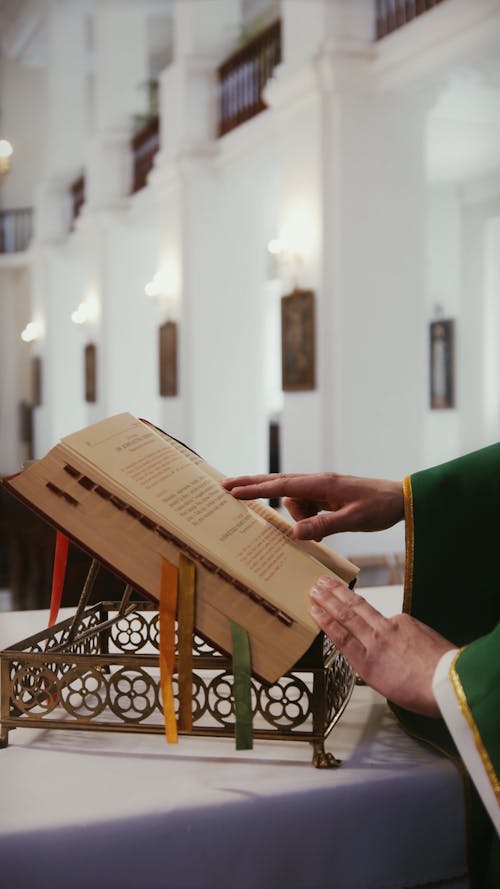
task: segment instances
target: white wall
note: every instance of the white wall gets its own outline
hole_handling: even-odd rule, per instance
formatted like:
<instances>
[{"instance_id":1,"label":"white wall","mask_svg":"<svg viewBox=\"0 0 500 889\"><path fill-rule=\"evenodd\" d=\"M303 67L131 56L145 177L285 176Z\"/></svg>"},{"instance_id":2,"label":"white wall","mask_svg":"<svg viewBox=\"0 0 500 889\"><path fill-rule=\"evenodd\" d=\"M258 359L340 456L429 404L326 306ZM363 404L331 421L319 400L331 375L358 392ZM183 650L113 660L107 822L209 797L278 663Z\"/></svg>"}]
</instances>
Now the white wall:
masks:
<instances>
[{"instance_id":1,"label":"white wall","mask_svg":"<svg viewBox=\"0 0 500 889\"><path fill-rule=\"evenodd\" d=\"M31 402L31 350L27 343L20 343L19 337L30 316L30 293L31 289L30 270L26 267L8 267L4 261L0 269L0 475L5 475L19 471L23 461L28 455L24 446L19 443L20 401ZM11 348L19 342L21 347L16 349Z\"/></svg>"},{"instance_id":2,"label":"white wall","mask_svg":"<svg viewBox=\"0 0 500 889\"><path fill-rule=\"evenodd\" d=\"M495 375L498 375L498 347L494 340L498 322L498 305L500 301L497 252L498 247L497 220L500 215L500 185L498 177L491 184L492 189L496 184L496 197L494 191L486 195L471 188L464 189L461 213L462 246L461 259L462 299L460 322L459 365L461 400L459 417L461 451L470 451L497 440L500 434L495 409L497 394Z\"/></svg>"},{"instance_id":3,"label":"white wall","mask_svg":"<svg viewBox=\"0 0 500 889\"><path fill-rule=\"evenodd\" d=\"M1 112L0 121L2 133L0 137L10 140L14 150L11 160L11 173L6 177L0 192L1 207L10 209L33 206L35 185L42 179L44 156L43 148L44 120L44 79L39 69L25 66L3 54L1 65Z\"/></svg>"},{"instance_id":4,"label":"white wall","mask_svg":"<svg viewBox=\"0 0 500 889\"><path fill-rule=\"evenodd\" d=\"M45 321L46 336L30 350L43 356L45 402L36 412L36 452L43 453L62 433L124 408L147 418L185 440L226 473L266 471L269 413L281 411L284 471L330 470L396 478L498 437L498 219L500 215L498 172L479 184L467 158L467 182L434 177L430 185L425 164L429 82L422 47L411 77L404 77L405 58L412 59L414 28L382 43L401 48L381 66L384 47L367 48L369 19L361 3L336 9L290 0L284 4L286 60L267 91L271 109L219 140L213 140L214 69L221 51L238 34L240 3L226 0L209 7L224 11L223 27L204 29L195 11L207 13L208 5L179 6L181 39L173 67L162 74L162 146L147 190L131 198L126 194L130 159L126 121L109 139L95 128L88 135L93 147L87 170L93 193L74 234L65 234L63 196L40 189L47 219L57 216L57 224L40 225L34 251L32 284L22 283L23 299L13 311L14 287L0 279L6 332L30 317L25 297L31 286L32 311ZM37 134L44 126L42 76L10 60L3 75L3 115L16 145L15 172L3 186L2 200L12 206L32 203L32 187L43 180ZM295 283L316 293L318 384L313 392L281 394L279 383L279 300ZM457 409L431 412L428 399L428 324L437 302L457 321ZM179 322L179 396L158 397L158 325L170 314ZM107 65L107 50L101 53L94 95L99 113L92 118L104 127L122 83L115 62L126 68L123 54ZM302 260L296 275L282 266L280 283L271 286L267 242L274 237L298 232ZM138 56L124 74L128 114L136 110L135 78L147 71L147 22L142 16L126 22L128 52L134 52L133 22L138 21ZM98 402L90 406L83 400L83 346L92 339L98 345ZM334 543L347 552L402 548L402 529L376 537L347 537ZM174 272L167 301L151 302L144 294L144 284L166 267ZM69 315L87 297L94 295L101 310L97 320L79 329ZM111 46L116 34L106 17L101 22L99 46ZM16 340L8 371L30 352ZM391 87L382 88L374 73L390 69ZM478 64L477 34L469 63Z\"/></svg>"},{"instance_id":5,"label":"white wall","mask_svg":"<svg viewBox=\"0 0 500 889\"><path fill-rule=\"evenodd\" d=\"M431 466L450 459L462 453L460 426L460 412L463 402L463 383L460 372L463 338L462 309L462 257L467 254L468 246L462 240L461 195L459 185L447 184L429 188L427 211L426 264L426 290L424 327L421 346L426 360L426 382L423 434L422 466ZM430 386L429 371L430 358L429 339L429 323L439 317L455 319L456 376L455 385L455 408L431 409L429 393Z\"/></svg>"}]
</instances>

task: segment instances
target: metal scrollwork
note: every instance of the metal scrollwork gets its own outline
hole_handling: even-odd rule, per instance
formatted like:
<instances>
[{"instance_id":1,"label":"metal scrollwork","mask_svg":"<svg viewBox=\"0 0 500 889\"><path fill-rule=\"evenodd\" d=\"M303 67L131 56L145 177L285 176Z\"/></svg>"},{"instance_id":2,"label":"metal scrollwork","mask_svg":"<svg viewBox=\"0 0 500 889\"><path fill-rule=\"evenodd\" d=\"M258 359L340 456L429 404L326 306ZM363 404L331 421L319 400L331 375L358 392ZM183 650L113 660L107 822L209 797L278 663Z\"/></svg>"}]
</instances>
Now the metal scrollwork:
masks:
<instances>
[{"instance_id":1,"label":"metal scrollwork","mask_svg":"<svg viewBox=\"0 0 500 889\"><path fill-rule=\"evenodd\" d=\"M330 668L325 671L325 692L326 720L329 725L328 732L333 726L333 725L345 707L349 699L356 681L356 675L352 667L342 653L337 651Z\"/></svg>"},{"instance_id":2,"label":"metal scrollwork","mask_svg":"<svg viewBox=\"0 0 500 889\"><path fill-rule=\"evenodd\" d=\"M150 639L150 627L144 615L134 611L134 614L128 617L121 618L113 625L112 632L112 639L117 648L121 651L126 652L140 651Z\"/></svg>"},{"instance_id":3,"label":"metal scrollwork","mask_svg":"<svg viewBox=\"0 0 500 889\"><path fill-rule=\"evenodd\" d=\"M61 702L67 712L79 720L93 719L105 709L107 702L107 692L105 679L101 671L93 667L85 670L73 666L66 675L61 694Z\"/></svg>"},{"instance_id":4,"label":"metal scrollwork","mask_svg":"<svg viewBox=\"0 0 500 889\"><path fill-rule=\"evenodd\" d=\"M164 733L164 720L159 678L159 615L153 604L129 602L129 598L121 603L105 602L79 608L75 616L35 635L12 650L0 653L2 674L6 679L1 688L0 748L7 746L8 732L17 725L66 729L71 722L88 729L141 730ZM339 763L324 747L324 741L345 708L355 683L355 674L350 664L328 639L319 637L313 658L309 655L275 683L269 685L251 676L251 704L255 737L310 740L314 748L313 763L319 767L330 767ZM229 656L195 632L193 639L193 660L191 699L192 725L184 729L200 735L233 735L235 728L234 680ZM175 667L172 683L175 708L179 709L179 684Z\"/></svg>"},{"instance_id":5,"label":"metal scrollwork","mask_svg":"<svg viewBox=\"0 0 500 889\"><path fill-rule=\"evenodd\" d=\"M23 714L49 714L58 704L58 684L56 674L46 665L39 667L28 665L22 665L14 671L11 679L12 697L15 702L16 709Z\"/></svg>"},{"instance_id":6,"label":"metal scrollwork","mask_svg":"<svg viewBox=\"0 0 500 889\"><path fill-rule=\"evenodd\" d=\"M208 697L210 712L217 722L226 727L234 726L235 718L235 712L233 690L233 675L230 671L225 671L212 678L208 686Z\"/></svg>"},{"instance_id":7,"label":"metal scrollwork","mask_svg":"<svg viewBox=\"0 0 500 889\"><path fill-rule=\"evenodd\" d=\"M158 651L160 643L159 622L159 613L155 612L152 616L149 625L149 640L153 647Z\"/></svg>"},{"instance_id":8,"label":"metal scrollwork","mask_svg":"<svg viewBox=\"0 0 500 889\"><path fill-rule=\"evenodd\" d=\"M113 712L122 720L129 723L135 723L143 721L153 714L156 709L160 708L159 697L159 682L143 669L124 667L113 673L109 680L109 704Z\"/></svg>"},{"instance_id":9,"label":"metal scrollwork","mask_svg":"<svg viewBox=\"0 0 500 889\"><path fill-rule=\"evenodd\" d=\"M303 681L298 676L285 676L276 683L268 687L262 685L259 690L258 697L258 709L266 721L281 729L293 729L304 723L310 715L311 709L311 692Z\"/></svg>"}]
</instances>

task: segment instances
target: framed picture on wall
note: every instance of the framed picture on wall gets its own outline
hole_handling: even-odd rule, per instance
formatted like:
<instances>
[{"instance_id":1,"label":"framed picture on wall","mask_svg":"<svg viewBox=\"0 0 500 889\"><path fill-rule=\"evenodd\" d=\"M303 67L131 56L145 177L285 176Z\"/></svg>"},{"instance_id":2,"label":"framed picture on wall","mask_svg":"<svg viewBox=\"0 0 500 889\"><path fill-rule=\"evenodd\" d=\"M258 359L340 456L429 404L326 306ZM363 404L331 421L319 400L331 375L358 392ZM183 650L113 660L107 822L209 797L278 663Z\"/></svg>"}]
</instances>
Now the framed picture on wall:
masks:
<instances>
[{"instance_id":1,"label":"framed picture on wall","mask_svg":"<svg viewBox=\"0 0 500 889\"><path fill-rule=\"evenodd\" d=\"M97 402L97 360L96 345L92 343L88 343L85 347L84 354L84 368L85 390L85 401L90 403Z\"/></svg>"},{"instance_id":2,"label":"framed picture on wall","mask_svg":"<svg viewBox=\"0 0 500 889\"><path fill-rule=\"evenodd\" d=\"M315 296L313 291L296 289L291 293L282 297L281 305L282 373L282 387L285 392L314 390L316 383L315 314Z\"/></svg>"},{"instance_id":3,"label":"framed picture on wall","mask_svg":"<svg viewBox=\"0 0 500 889\"><path fill-rule=\"evenodd\" d=\"M453 319L440 319L430 323L430 407L434 409L453 408L455 404L455 383L454 352L455 324Z\"/></svg>"},{"instance_id":4,"label":"framed picture on wall","mask_svg":"<svg viewBox=\"0 0 500 889\"><path fill-rule=\"evenodd\" d=\"M177 364L177 323L172 321L168 321L159 327L159 388L160 396L165 397L171 397L178 395Z\"/></svg>"}]
</instances>

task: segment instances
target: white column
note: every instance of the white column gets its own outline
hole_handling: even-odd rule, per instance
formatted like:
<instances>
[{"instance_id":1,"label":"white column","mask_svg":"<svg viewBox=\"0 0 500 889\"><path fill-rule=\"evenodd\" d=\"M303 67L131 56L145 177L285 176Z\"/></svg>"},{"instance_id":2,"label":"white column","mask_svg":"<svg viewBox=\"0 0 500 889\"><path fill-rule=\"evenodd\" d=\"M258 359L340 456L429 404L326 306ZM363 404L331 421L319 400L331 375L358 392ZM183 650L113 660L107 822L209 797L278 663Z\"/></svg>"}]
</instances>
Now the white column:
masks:
<instances>
[{"instance_id":1,"label":"white column","mask_svg":"<svg viewBox=\"0 0 500 889\"><path fill-rule=\"evenodd\" d=\"M498 356L500 264L498 259L500 242L499 199L479 193L473 187L464 189L460 220L461 232L461 266L462 278L461 309L457 324L457 353L456 364L458 373L457 390L460 424L460 452L468 452L498 440L500 423L499 388L498 384L499 362Z\"/></svg>"},{"instance_id":2,"label":"white column","mask_svg":"<svg viewBox=\"0 0 500 889\"><path fill-rule=\"evenodd\" d=\"M40 456L57 441L60 435L76 427L81 416L74 413L80 402L73 378L76 373L73 330L69 317L72 307L72 299L78 299L78 279L74 273L74 263L63 251L63 244L69 231L71 205L69 187L83 167L87 148L88 116L87 5L79 0L50 0L47 6L46 125L44 132L44 177L37 189L35 204L35 234L33 250L32 299L31 317L42 325L43 335L31 348L40 359L42 371L42 404L34 410L35 455Z\"/></svg>"},{"instance_id":3,"label":"white column","mask_svg":"<svg viewBox=\"0 0 500 889\"><path fill-rule=\"evenodd\" d=\"M204 398L205 369L197 361L199 338L203 336L199 321L206 311L207 294L218 290L212 271L214 250L220 249L220 237L214 222L220 193L217 189L213 162L216 150L217 104L216 69L236 44L241 18L241 0L173 0L174 61L160 77L161 150L155 159L155 169L150 180L157 196L160 222L160 245L157 271L166 283L169 306L167 314L179 322L179 397L162 399L162 425L195 445L197 437L203 447L202 419L203 411L198 409Z\"/></svg>"},{"instance_id":4,"label":"white column","mask_svg":"<svg viewBox=\"0 0 500 889\"><path fill-rule=\"evenodd\" d=\"M45 125L40 141L44 156L44 178L37 190L35 205L35 242L43 242L65 237L68 231L70 216L70 204L69 185L78 176L84 161L88 128L87 111L87 58L85 6L78 0L50 0L46 16L47 44Z\"/></svg>"},{"instance_id":5,"label":"white column","mask_svg":"<svg viewBox=\"0 0 500 889\"><path fill-rule=\"evenodd\" d=\"M83 359L80 355L78 331L71 320L71 313L82 294L82 269L78 260L57 245L48 244L37 248L33 262L33 319L41 324L42 337L33 344L33 351L41 358L42 384L42 403L34 412L35 457L41 457L63 436L86 424L82 406L83 370Z\"/></svg>"},{"instance_id":6,"label":"white column","mask_svg":"<svg viewBox=\"0 0 500 889\"><path fill-rule=\"evenodd\" d=\"M424 358L427 345L427 327L425 313L426 182L424 156L426 103L410 95L370 95L369 91L339 92L333 90L326 99L329 118L330 159L324 178L328 212L325 216L324 260L326 273L324 298L326 339L323 334L323 367L326 386L327 446L326 459L335 469L360 474L399 477L421 466L423 413L427 402L428 373Z\"/></svg>"},{"instance_id":7,"label":"white column","mask_svg":"<svg viewBox=\"0 0 500 889\"><path fill-rule=\"evenodd\" d=\"M370 44L373 40L375 31L375 3L364 0L317 0L313 3L308 0L281 0L283 45L283 57L284 65L292 69L306 62L327 44L359 46Z\"/></svg>"},{"instance_id":8,"label":"white column","mask_svg":"<svg viewBox=\"0 0 500 889\"><path fill-rule=\"evenodd\" d=\"M485 241L484 245L485 283L484 299L485 305L484 330L484 364L483 368L484 414L485 441L497 442L500 436L500 365L498 345L500 329L500 307L499 303L500 287L500 214L487 221L485 228Z\"/></svg>"},{"instance_id":9,"label":"white column","mask_svg":"<svg viewBox=\"0 0 500 889\"><path fill-rule=\"evenodd\" d=\"M281 154L280 234L291 249L303 255L294 280L302 288L315 290L317 301L317 387L311 392L285 394L282 427L283 470L288 471L335 471L397 478L419 466L421 455L421 422L426 394L424 298L425 181L424 148L426 102L419 103L414 95L377 93L372 67L372 4L316 2L312 10L307 3L284 0L284 62L267 94L276 116ZM358 552L379 547L401 548L397 530L390 542L358 537L335 542L336 547ZM291 278L283 283L290 290Z\"/></svg>"},{"instance_id":10,"label":"white column","mask_svg":"<svg viewBox=\"0 0 500 889\"><path fill-rule=\"evenodd\" d=\"M119 341L118 320L114 309L120 295L117 285L116 263L125 265L127 259L113 253L113 231L119 235L123 211L126 207L124 200L130 193L132 184L133 156L131 143L137 117L148 111L149 50L148 39L148 8L142 0L96 0L92 21L95 58L93 85L93 125L85 174L86 186L86 204L77 222L78 247L82 257L82 272L79 291L75 292L72 309L82 302L93 315L88 321L72 332L78 354L78 367L81 374L85 346L91 343L96 346L97 382L97 401L86 403L83 399L83 374L79 394L80 409L84 417L83 424L96 421L116 409L116 380L122 376L119 362L111 363Z\"/></svg>"},{"instance_id":11,"label":"white column","mask_svg":"<svg viewBox=\"0 0 500 889\"><path fill-rule=\"evenodd\" d=\"M28 452L20 444L20 401L31 402L31 393L30 364L32 352L29 344L20 342L20 333L30 319L29 297L30 281L30 269L12 264L8 267L4 259L1 271L0 306L0 476L18 472Z\"/></svg>"},{"instance_id":12,"label":"white column","mask_svg":"<svg viewBox=\"0 0 500 889\"><path fill-rule=\"evenodd\" d=\"M166 68L160 79L161 131L161 153L156 159L157 165L161 166L180 153L202 148L216 137L217 117L217 91L216 68L236 46L241 22L241 0L174 0L173 12L174 56L173 64Z\"/></svg>"},{"instance_id":13,"label":"white column","mask_svg":"<svg viewBox=\"0 0 500 889\"><path fill-rule=\"evenodd\" d=\"M147 109L147 82L149 78L149 56L146 6L139 0L124 3L119 0L97 0L94 16L95 64L94 87L94 134L91 141L89 162L87 169L87 199L90 207L111 205L117 200L129 194L132 180L132 158L130 142L133 132L135 115L143 114Z\"/></svg>"}]
</instances>

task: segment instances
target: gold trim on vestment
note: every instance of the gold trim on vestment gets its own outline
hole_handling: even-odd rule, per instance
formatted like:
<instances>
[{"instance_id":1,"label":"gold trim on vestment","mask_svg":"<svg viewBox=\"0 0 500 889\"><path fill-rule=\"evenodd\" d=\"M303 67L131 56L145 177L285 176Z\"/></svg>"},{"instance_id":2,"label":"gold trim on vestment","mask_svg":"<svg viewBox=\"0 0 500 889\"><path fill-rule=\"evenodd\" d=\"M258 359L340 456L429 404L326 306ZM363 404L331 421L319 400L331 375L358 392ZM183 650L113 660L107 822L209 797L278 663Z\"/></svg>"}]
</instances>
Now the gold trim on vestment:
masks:
<instances>
[{"instance_id":1,"label":"gold trim on vestment","mask_svg":"<svg viewBox=\"0 0 500 889\"><path fill-rule=\"evenodd\" d=\"M458 702L462 714L472 730L475 744L480 756L497 801L500 805L500 782L494 768L488 753L484 745L467 700L460 678L456 669L456 662L462 651L459 651L453 661L450 668L449 674Z\"/></svg>"},{"instance_id":2,"label":"gold trim on vestment","mask_svg":"<svg viewBox=\"0 0 500 889\"><path fill-rule=\"evenodd\" d=\"M409 613L411 609L412 599L412 591L414 564L414 527L413 498L411 482L411 476L406 476L403 481L404 506L405 524L405 565L404 588L403 611Z\"/></svg>"}]
</instances>

